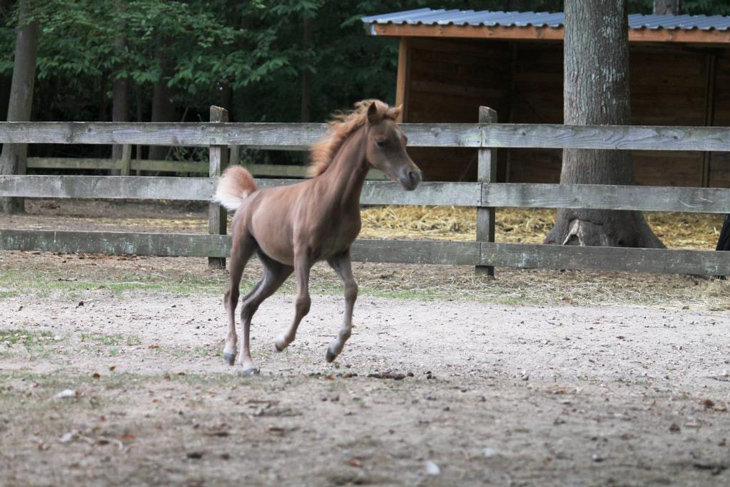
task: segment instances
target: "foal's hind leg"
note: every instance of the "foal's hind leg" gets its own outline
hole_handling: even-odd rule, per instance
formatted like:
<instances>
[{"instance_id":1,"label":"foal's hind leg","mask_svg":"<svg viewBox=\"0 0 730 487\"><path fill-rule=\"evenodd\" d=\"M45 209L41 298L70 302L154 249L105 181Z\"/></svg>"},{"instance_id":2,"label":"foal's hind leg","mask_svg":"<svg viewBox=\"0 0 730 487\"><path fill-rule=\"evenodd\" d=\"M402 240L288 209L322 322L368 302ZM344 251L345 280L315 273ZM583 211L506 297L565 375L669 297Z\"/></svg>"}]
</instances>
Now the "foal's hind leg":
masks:
<instances>
[{"instance_id":1,"label":"foal's hind leg","mask_svg":"<svg viewBox=\"0 0 730 487\"><path fill-rule=\"evenodd\" d=\"M256 243L251 237L244 237L239 239L234 239L230 262L229 273L229 283L224 296L224 303L227 314L228 322L228 334L225 343L223 353L224 358L229 365L233 365L235 360L237 345L237 338L235 324L235 311L238 303L240 282L243 272L248 261L256 248Z\"/></svg>"},{"instance_id":2,"label":"foal's hind leg","mask_svg":"<svg viewBox=\"0 0 730 487\"><path fill-rule=\"evenodd\" d=\"M329 265L333 268L340 278L344 286L345 310L342 327L337 336L329 345L326 354L326 358L327 362L332 362L341 352L345 343L351 335L353 309L358 293L358 286L352 274L349 250L343 254L328 260Z\"/></svg>"},{"instance_id":3,"label":"foal's hind leg","mask_svg":"<svg viewBox=\"0 0 730 487\"><path fill-rule=\"evenodd\" d=\"M251 322L253 316L262 302L273 294L286 280L293 271L293 267L274 261L260 251L259 252L259 257L264 267L264 274L262 279L253 292L248 295L243 301L241 314L241 318L243 331L243 340L241 352L241 363L244 373L252 375L257 374L260 370L255 366L250 353L250 343L249 339Z\"/></svg>"}]
</instances>

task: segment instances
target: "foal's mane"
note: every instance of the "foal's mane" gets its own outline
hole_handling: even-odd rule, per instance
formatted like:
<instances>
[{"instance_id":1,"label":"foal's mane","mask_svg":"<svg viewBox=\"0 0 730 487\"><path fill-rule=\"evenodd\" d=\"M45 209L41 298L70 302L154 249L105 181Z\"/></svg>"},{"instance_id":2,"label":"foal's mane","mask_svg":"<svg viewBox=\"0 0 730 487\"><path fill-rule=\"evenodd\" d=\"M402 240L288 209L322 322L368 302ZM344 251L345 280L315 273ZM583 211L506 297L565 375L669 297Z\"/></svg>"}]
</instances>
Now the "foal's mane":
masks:
<instances>
[{"instance_id":1,"label":"foal's mane","mask_svg":"<svg viewBox=\"0 0 730 487\"><path fill-rule=\"evenodd\" d=\"M308 171L310 177L314 177L324 173L331 164L335 156L349 136L366 123L368 118L367 113L371 104L375 104L379 119L383 120L388 119L395 121L400 113L400 109L391 107L379 100L367 99L355 103L353 110L345 112L335 112L328 124L328 129L325 135L311 146L311 164Z\"/></svg>"}]
</instances>

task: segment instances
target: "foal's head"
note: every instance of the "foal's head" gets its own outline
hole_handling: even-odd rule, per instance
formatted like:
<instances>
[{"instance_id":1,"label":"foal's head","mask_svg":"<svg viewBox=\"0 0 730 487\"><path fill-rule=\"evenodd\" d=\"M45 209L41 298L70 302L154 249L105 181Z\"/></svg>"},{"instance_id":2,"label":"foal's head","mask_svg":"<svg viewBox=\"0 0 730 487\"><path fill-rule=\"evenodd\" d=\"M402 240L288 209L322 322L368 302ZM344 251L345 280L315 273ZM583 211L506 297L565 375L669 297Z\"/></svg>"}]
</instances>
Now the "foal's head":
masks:
<instances>
[{"instance_id":1,"label":"foal's head","mask_svg":"<svg viewBox=\"0 0 730 487\"><path fill-rule=\"evenodd\" d=\"M381 102L373 100L368 107L365 127L366 133L366 161L372 166L382 171L394 182L399 182L407 190L414 190L422 180L422 175L420 170L411 159L406 151L407 137L397 125L396 120L401 108L393 109Z\"/></svg>"}]
</instances>

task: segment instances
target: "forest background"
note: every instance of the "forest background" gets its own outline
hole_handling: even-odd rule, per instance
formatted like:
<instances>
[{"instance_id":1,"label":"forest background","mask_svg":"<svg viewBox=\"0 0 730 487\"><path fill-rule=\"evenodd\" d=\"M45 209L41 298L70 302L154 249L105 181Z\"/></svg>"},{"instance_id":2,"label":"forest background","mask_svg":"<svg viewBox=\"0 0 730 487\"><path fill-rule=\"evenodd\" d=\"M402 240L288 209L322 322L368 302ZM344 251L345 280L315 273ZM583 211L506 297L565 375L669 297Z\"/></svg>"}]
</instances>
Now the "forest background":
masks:
<instances>
[{"instance_id":1,"label":"forest background","mask_svg":"<svg viewBox=\"0 0 730 487\"><path fill-rule=\"evenodd\" d=\"M398 40L368 36L360 19L364 16L426 7L452 9L542 11L560 11L563 7L561 0L104 0L32 0L32 19L40 24L36 77L31 121L118 121L120 116L129 121L207 121L210 104L227 108L232 122L293 122L324 121L332 111L349 108L356 100L377 97L393 104L395 95ZM0 0L0 113L5 117L9 100L18 15L16 1ZM110 146L33 146L29 156L111 156ZM730 0L683 0L682 13L730 16ZM629 0L630 13L652 13L653 0ZM195 158L195 154L169 150L152 158Z\"/></svg>"}]
</instances>

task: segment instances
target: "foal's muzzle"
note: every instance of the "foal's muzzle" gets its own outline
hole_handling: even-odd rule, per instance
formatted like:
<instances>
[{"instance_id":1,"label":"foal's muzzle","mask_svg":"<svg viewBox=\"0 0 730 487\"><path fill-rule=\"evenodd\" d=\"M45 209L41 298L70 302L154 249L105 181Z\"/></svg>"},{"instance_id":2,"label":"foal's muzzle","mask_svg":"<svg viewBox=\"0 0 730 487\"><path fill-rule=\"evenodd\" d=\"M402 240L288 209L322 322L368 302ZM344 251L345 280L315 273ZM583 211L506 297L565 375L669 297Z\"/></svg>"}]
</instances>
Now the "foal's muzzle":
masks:
<instances>
[{"instance_id":1,"label":"foal's muzzle","mask_svg":"<svg viewBox=\"0 0 730 487\"><path fill-rule=\"evenodd\" d=\"M416 169L403 169L399 177L399 180L401 184L406 190L410 191L415 189L419 185L422 180L422 174L420 170Z\"/></svg>"}]
</instances>

